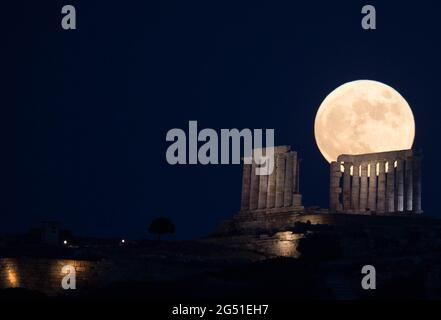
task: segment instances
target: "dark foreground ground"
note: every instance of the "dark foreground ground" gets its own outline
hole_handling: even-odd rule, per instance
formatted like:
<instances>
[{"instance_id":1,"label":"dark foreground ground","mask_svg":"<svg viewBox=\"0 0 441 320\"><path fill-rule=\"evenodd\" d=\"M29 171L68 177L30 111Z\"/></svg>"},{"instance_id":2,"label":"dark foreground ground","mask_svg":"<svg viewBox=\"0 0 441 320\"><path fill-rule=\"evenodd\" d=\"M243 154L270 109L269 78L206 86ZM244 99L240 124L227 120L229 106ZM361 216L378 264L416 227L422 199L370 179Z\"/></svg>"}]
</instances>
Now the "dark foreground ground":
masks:
<instances>
[{"instance_id":1,"label":"dark foreground ground","mask_svg":"<svg viewBox=\"0 0 441 320\"><path fill-rule=\"evenodd\" d=\"M200 301L287 301L301 299L336 299L340 298L385 299L422 299L435 298L435 293L439 298L441 291L439 287L429 296L427 290L427 275L423 269L416 268L410 276L397 276L378 284L377 289L365 291L360 288L343 288L344 284L334 283L335 288L330 288L323 270L317 270L317 266L303 263L290 259L282 259L234 268L230 268L214 274L203 274L196 277L167 282L136 282L118 283L89 291L73 292L54 297L40 292L21 288L12 288L0 290L0 299L35 299L39 300L94 299L135 299L163 301L179 301L183 302ZM353 278L358 266L353 265L348 268L349 278ZM336 289L348 292L335 292ZM361 283L361 274L359 278Z\"/></svg>"},{"instance_id":2,"label":"dark foreground ground","mask_svg":"<svg viewBox=\"0 0 441 320\"><path fill-rule=\"evenodd\" d=\"M352 216L351 221L330 225L303 222L281 231L264 230L250 234L231 234L224 236L219 235L195 241L140 241L119 245L112 242L88 243L70 247L47 247L39 245L2 243L0 250L0 300L20 299L67 301L72 299L89 300L101 300L105 299L156 301L164 303L177 302L205 301L209 302L276 301L347 299L441 299L441 223L437 220L356 218L359 223L355 223ZM72 264L77 271L77 290L62 290L59 285L63 276L60 271L64 264ZM364 275L361 268L367 264L375 267L376 290L364 290L361 285Z\"/></svg>"}]
</instances>

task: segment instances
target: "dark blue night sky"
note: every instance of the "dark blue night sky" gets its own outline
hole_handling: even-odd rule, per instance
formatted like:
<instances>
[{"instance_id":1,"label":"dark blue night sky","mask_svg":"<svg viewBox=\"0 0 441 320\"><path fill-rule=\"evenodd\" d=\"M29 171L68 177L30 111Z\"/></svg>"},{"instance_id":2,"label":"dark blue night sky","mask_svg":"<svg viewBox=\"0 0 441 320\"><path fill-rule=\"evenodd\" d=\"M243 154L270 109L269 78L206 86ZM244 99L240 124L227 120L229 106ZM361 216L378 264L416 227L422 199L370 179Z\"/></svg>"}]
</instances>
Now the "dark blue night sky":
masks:
<instances>
[{"instance_id":1,"label":"dark blue night sky","mask_svg":"<svg viewBox=\"0 0 441 320\"><path fill-rule=\"evenodd\" d=\"M2 192L0 233L22 232L44 220L57 220L78 235L145 237L151 218L167 215L176 223L176 238L190 238L205 235L215 228L219 220L228 218L238 211L240 203L241 166L170 166L165 159L167 131L172 128L187 128L189 120L197 120L200 128L275 128L275 144L290 144L302 157L301 188L305 206L316 205L328 207L328 165L317 149L313 134L314 117L318 107L327 94L342 83L358 79L371 79L386 83L402 94L412 107L416 122L416 148L423 148L423 208L427 214L440 215L439 189L441 153L439 149L441 73L441 27L437 2L369 1L332 2L300 1L277 4L273 2L178 1L174 2L136 1L9 1L2 4L2 75L4 79L1 102L3 147L1 176ZM72 3L77 9L77 31L64 31L61 27L61 6ZM361 28L361 7L366 4L375 4L377 12L377 31L366 31Z\"/></svg>"}]
</instances>

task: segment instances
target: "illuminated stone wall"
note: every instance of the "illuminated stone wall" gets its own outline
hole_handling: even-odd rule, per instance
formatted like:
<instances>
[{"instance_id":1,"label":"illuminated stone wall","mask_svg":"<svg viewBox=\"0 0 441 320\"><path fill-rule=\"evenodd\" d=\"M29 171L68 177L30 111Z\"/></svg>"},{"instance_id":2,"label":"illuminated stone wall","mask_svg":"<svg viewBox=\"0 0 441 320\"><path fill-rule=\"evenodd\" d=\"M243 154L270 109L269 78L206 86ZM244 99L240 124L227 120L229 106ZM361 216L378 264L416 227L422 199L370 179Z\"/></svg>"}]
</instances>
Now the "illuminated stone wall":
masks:
<instances>
[{"instance_id":1,"label":"illuminated stone wall","mask_svg":"<svg viewBox=\"0 0 441 320\"><path fill-rule=\"evenodd\" d=\"M115 248L111 249L112 253L104 255L103 259L93 260L81 260L36 258L32 257L0 258L0 289L19 287L38 291L51 296L92 292L115 284L139 282L170 281L187 277L193 274L218 269L220 264L230 260L236 260L243 257L241 250L220 250L212 245L205 245L195 242L189 242L185 244L165 242L161 243L154 243L150 246L127 249L119 253ZM76 290L63 290L61 284L63 277L62 268L66 265L74 266L76 273ZM97 248L101 252L106 248ZM285 253L289 250L285 248Z\"/></svg>"},{"instance_id":2,"label":"illuminated stone wall","mask_svg":"<svg viewBox=\"0 0 441 320\"><path fill-rule=\"evenodd\" d=\"M129 281L143 281L160 278L163 270L169 271L157 262L150 263L140 259L127 259L123 257L108 259L102 259L93 261L88 260L50 259L23 257L21 258L0 258L0 289L19 287L38 291L50 295L56 295L68 292L61 287L61 281L66 274L61 273L63 266L70 265L75 268L76 276L76 283L77 291L88 290L113 283ZM174 274L171 270L167 275Z\"/></svg>"},{"instance_id":3,"label":"illuminated stone wall","mask_svg":"<svg viewBox=\"0 0 441 320\"><path fill-rule=\"evenodd\" d=\"M241 235L225 237L208 238L203 241L207 242L211 242L234 248L244 250L240 253L251 260L260 260L277 257L290 257L295 258L299 257L299 253L297 250L299 240L302 238L302 235L294 233L290 231L284 231L282 232L278 232L273 235L264 234L258 235ZM250 253L254 253L256 255L251 255Z\"/></svg>"},{"instance_id":4,"label":"illuminated stone wall","mask_svg":"<svg viewBox=\"0 0 441 320\"><path fill-rule=\"evenodd\" d=\"M93 282L97 283L105 273L106 268L105 263L92 261L85 261L58 259L44 259L22 258L2 258L0 261L0 288L9 288L20 287L35 290L49 294L54 294L62 291L61 284L62 278L66 275L62 273L63 266L70 265L74 267L76 272L77 287L83 287L88 286Z\"/></svg>"},{"instance_id":5,"label":"illuminated stone wall","mask_svg":"<svg viewBox=\"0 0 441 320\"><path fill-rule=\"evenodd\" d=\"M243 213L236 214L232 219L222 221L215 233L215 235L249 234L258 234L258 233L283 231L290 230L295 227L296 223L329 224L334 224L336 219L339 218L332 215L324 214L296 214L289 211L285 212L282 211L277 213L269 214L257 212Z\"/></svg>"}]
</instances>

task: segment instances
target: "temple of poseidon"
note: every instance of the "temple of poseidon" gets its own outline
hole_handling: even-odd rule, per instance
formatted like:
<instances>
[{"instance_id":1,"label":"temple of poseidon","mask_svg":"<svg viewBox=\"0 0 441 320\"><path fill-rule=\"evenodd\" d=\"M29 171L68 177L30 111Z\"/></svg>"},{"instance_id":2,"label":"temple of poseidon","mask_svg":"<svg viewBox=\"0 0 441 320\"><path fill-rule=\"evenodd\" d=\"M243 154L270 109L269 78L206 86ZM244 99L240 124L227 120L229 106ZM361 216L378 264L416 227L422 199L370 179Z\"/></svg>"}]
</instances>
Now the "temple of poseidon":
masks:
<instances>
[{"instance_id":1,"label":"temple of poseidon","mask_svg":"<svg viewBox=\"0 0 441 320\"><path fill-rule=\"evenodd\" d=\"M329 209L314 207L303 207L300 189L300 158L296 151L291 150L290 146L285 145L274 147L274 169L270 175L256 175L256 159L253 158L252 164L243 164L241 203L240 211L231 219L222 222L219 231L223 233L242 231L281 230L297 222L307 220L313 223L315 219L320 219L319 223L341 214L388 216L403 216L418 215L422 214L421 197L421 154L417 153L410 149L404 150L356 155L340 155L337 160L330 164L329 197Z\"/></svg>"}]
</instances>

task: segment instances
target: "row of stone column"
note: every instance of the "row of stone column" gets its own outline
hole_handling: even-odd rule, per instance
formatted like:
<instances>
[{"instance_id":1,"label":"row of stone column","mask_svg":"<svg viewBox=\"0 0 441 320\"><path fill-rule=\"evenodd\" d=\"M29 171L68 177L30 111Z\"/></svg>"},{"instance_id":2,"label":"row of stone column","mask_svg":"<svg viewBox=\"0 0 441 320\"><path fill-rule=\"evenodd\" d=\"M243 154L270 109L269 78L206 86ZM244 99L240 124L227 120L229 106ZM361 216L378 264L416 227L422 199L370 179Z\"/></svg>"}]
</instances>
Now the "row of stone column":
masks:
<instances>
[{"instance_id":1,"label":"row of stone column","mask_svg":"<svg viewBox=\"0 0 441 320\"><path fill-rule=\"evenodd\" d=\"M291 206L295 204L295 195L299 193L299 160L295 151L291 151L283 153L275 153L274 158L275 164L273 172L269 175L256 175L256 165L254 160L252 164L243 164L242 192L241 205L241 211L256 210L261 209L287 207Z\"/></svg>"},{"instance_id":2,"label":"row of stone column","mask_svg":"<svg viewBox=\"0 0 441 320\"><path fill-rule=\"evenodd\" d=\"M330 190L330 207L331 211L375 211L380 213L409 211L421 213L421 165L419 156L414 156L405 159L389 160L379 160L357 163L353 163L347 162L343 163L335 162L331 163ZM341 166L343 166L343 173L341 173ZM342 182L342 188L339 187Z\"/></svg>"}]
</instances>

